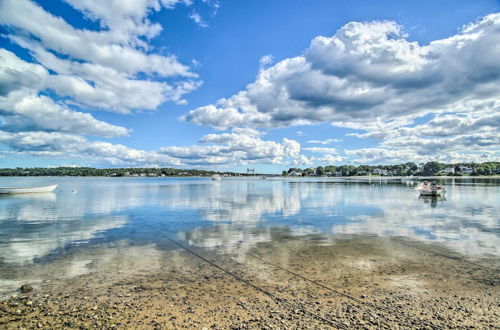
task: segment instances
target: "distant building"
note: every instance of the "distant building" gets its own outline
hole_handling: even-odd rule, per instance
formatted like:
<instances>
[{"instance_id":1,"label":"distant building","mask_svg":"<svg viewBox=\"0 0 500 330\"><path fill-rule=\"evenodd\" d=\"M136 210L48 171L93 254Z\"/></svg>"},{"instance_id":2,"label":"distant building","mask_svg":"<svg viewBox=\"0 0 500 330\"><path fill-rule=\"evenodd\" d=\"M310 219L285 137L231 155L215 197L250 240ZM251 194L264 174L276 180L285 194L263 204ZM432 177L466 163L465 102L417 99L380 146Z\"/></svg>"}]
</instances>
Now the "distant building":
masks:
<instances>
[{"instance_id":1,"label":"distant building","mask_svg":"<svg viewBox=\"0 0 500 330\"><path fill-rule=\"evenodd\" d=\"M376 175L380 175L385 176L392 175L392 172L390 172L386 170L378 168L376 168L373 170L373 174Z\"/></svg>"},{"instance_id":2,"label":"distant building","mask_svg":"<svg viewBox=\"0 0 500 330\"><path fill-rule=\"evenodd\" d=\"M471 174L473 173L473 169L471 167L461 166L460 167L460 172L463 174Z\"/></svg>"},{"instance_id":3,"label":"distant building","mask_svg":"<svg viewBox=\"0 0 500 330\"><path fill-rule=\"evenodd\" d=\"M301 172L293 171L288 175L293 176L302 176L302 173Z\"/></svg>"},{"instance_id":4,"label":"distant building","mask_svg":"<svg viewBox=\"0 0 500 330\"><path fill-rule=\"evenodd\" d=\"M454 174L455 172L455 168L453 167L448 167L444 169L443 172L447 174Z\"/></svg>"}]
</instances>

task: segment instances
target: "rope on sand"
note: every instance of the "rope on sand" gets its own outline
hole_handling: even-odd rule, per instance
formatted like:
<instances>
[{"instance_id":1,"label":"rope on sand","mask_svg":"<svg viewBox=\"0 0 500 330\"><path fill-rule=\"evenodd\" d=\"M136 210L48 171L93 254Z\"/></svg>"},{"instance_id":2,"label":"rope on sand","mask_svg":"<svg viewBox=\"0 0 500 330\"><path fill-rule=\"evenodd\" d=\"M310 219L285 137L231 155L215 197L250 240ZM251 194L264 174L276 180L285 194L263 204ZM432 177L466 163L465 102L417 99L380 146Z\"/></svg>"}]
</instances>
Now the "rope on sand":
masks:
<instances>
[{"instance_id":1,"label":"rope on sand","mask_svg":"<svg viewBox=\"0 0 500 330\"><path fill-rule=\"evenodd\" d=\"M179 242L173 239L160 230L159 229L158 233L166 238L173 243L191 254L232 277L271 298L277 302L292 308L301 310L302 312L311 316L330 325L342 328L347 328L344 324L337 321L333 321L313 312L307 310L299 305L295 305L256 285L242 277L224 268L212 261L206 258ZM404 318L415 321L420 324L432 328L436 326L433 323L410 316L395 309L383 307L372 303L361 300L351 295L334 289L328 286L304 276L291 270L285 268L280 265L272 263L258 256L251 254L246 255L264 263L284 271L303 280L323 288L327 290L373 309L383 311L389 313L396 314ZM454 260L460 261L486 269L497 271L499 270L464 260L460 258L446 255L430 250L422 249L427 252L431 253ZM410 246L419 249L418 247Z\"/></svg>"},{"instance_id":2,"label":"rope on sand","mask_svg":"<svg viewBox=\"0 0 500 330\"><path fill-rule=\"evenodd\" d=\"M314 280L312 280L302 275L290 270L285 268L280 265L272 263L258 256L251 254L247 255L269 265L282 270L306 281L316 285L334 293L342 296L352 300L360 304L370 307L370 308L390 313L396 314L405 318L413 320L425 326L436 327L431 323L420 319L416 319L401 312L396 310L383 307L376 305L372 303L363 301L355 297L350 295L334 289Z\"/></svg>"},{"instance_id":3,"label":"rope on sand","mask_svg":"<svg viewBox=\"0 0 500 330\"><path fill-rule=\"evenodd\" d=\"M161 231L156 231L161 235L176 245L180 247L189 253L202 260L209 264L215 268L223 272L241 282L251 287L257 291L271 298L277 302L284 305L288 307L288 308L301 310L305 314L307 314L323 322L335 327L342 328L347 328L347 326L342 323L331 320L313 312L309 311L298 305L295 305L258 286L254 284L242 277L224 268L212 261L206 258L189 248L185 246L181 243L173 239Z\"/></svg>"}]
</instances>

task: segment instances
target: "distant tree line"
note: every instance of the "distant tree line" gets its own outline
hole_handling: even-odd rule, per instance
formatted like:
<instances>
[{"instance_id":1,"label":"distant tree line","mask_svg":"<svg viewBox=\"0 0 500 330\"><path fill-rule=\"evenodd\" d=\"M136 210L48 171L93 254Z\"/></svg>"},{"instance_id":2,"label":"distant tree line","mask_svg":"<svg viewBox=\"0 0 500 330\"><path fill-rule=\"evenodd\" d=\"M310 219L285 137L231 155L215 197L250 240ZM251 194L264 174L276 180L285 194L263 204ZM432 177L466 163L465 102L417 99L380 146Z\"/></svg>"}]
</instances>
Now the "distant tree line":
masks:
<instances>
[{"instance_id":1,"label":"distant tree line","mask_svg":"<svg viewBox=\"0 0 500 330\"><path fill-rule=\"evenodd\" d=\"M304 169L298 168L291 168L282 172L282 176L362 176L369 175L392 176L416 176L420 175L425 176L450 175L450 176L475 175L491 175L500 174L500 162L470 163L463 163L447 164L434 161L418 165L412 162L394 165L361 165L357 166L349 165L333 166L335 165L313 167ZM144 177L177 176L211 176L214 174L219 174L225 176L247 176L247 173L224 172L193 169L159 168L102 168L80 167L48 167L18 168L0 168L0 176L97 176L120 177L135 176Z\"/></svg>"},{"instance_id":2,"label":"distant tree line","mask_svg":"<svg viewBox=\"0 0 500 330\"><path fill-rule=\"evenodd\" d=\"M461 163L447 164L434 161L418 164L411 162L393 165L362 165L356 166L350 165L332 166L334 165L313 167L304 169L298 168L291 168L282 172L282 176L364 176L368 175L391 176L430 176L447 175L451 176L476 175L493 175L500 174L500 162L470 163Z\"/></svg>"},{"instance_id":3,"label":"distant tree line","mask_svg":"<svg viewBox=\"0 0 500 330\"><path fill-rule=\"evenodd\" d=\"M170 176L210 176L214 174L218 174L227 176L248 175L232 172L222 172L192 169L158 168L102 168L80 167L54 167L44 168L40 167L30 168L0 168L0 176L104 176L113 177L136 176L147 177Z\"/></svg>"}]
</instances>

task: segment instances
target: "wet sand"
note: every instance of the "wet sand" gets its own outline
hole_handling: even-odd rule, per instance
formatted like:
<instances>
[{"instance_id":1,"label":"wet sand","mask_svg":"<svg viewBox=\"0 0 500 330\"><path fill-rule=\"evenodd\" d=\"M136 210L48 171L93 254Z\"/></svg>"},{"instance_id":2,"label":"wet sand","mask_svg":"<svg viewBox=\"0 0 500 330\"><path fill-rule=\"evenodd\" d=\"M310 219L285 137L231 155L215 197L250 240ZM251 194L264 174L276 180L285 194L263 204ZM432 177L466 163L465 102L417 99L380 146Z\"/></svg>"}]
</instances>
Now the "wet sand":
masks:
<instances>
[{"instance_id":1,"label":"wet sand","mask_svg":"<svg viewBox=\"0 0 500 330\"><path fill-rule=\"evenodd\" d=\"M139 247L125 245L108 249L107 258L97 258L102 251L96 249L84 252L97 257L89 273L68 278L50 279L32 283L33 291L13 293L11 297L0 302L0 328L12 329L27 328L105 328L152 328L161 329L184 328L210 329L231 328L243 329L336 328L422 328L426 329L457 328L500 328L500 289L499 264L497 259L471 260L435 245L410 242L398 238L354 237L327 238L310 235L299 239L281 235L266 243L260 243L248 252L237 254L218 254L207 250L190 247L197 256L183 249L157 249L153 246ZM66 261L55 261L45 267L61 267ZM77 254L67 258L80 258Z\"/></svg>"}]
</instances>

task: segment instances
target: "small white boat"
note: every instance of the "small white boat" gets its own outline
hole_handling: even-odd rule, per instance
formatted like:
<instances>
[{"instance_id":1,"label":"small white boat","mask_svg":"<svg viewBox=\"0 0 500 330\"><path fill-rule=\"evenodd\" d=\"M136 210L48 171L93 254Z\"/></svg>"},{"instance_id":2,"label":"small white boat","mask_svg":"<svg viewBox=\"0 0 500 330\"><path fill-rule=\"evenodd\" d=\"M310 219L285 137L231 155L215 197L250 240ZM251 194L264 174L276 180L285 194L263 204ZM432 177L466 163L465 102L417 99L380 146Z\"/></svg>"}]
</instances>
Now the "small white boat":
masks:
<instances>
[{"instance_id":1,"label":"small white boat","mask_svg":"<svg viewBox=\"0 0 500 330\"><path fill-rule=\"evenodd\" d=\"M213 181L221 181L221 176L218 174L213 174L215 175L211 175L213 176L211 177Z\"/></svg>"},{"instance_id":2,"label":"small white boat","mask_svg":"<svg viewBox=\"0 0 500 330\"><path fill-rule=\"evenodd\" d=\"M446 191L444 187L439 184L435 182L422 181L416 189L420 191L420 195L423 196L443 196Z\"/></svg>"},{"instance_id":3,"label":"small white boat","mask_svg":"<svg viewBox=\"0 0 500 330\"><path fill-rule=\"evenodd\" d=\"M15 194L34 193L42 193L51 192L57 187L57 183L53 185L40 186L30 187L0 187L0 194Z\"/></svg>"}]
</instances>

